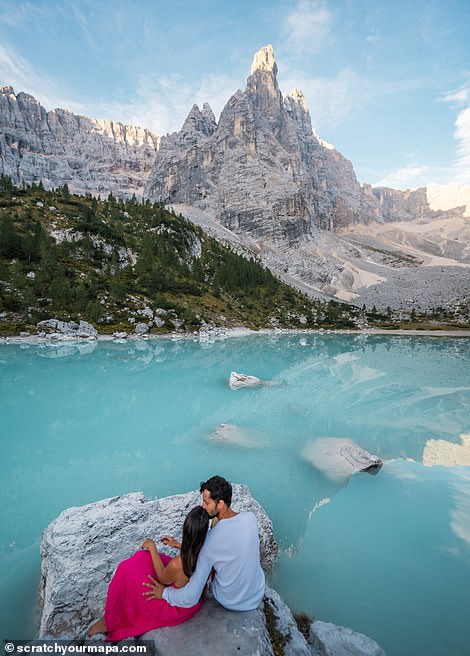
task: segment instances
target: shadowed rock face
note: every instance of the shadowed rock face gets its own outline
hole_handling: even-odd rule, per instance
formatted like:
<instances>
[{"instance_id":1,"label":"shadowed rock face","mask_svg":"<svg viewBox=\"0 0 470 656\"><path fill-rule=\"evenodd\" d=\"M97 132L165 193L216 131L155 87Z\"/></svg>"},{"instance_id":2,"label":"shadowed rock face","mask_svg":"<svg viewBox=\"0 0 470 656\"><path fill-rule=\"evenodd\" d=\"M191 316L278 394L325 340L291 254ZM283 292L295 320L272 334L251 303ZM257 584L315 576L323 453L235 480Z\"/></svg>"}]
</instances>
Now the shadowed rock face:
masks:
<instances>
[{"instance_id":1,"label":"shadowed rock face","mask_svg":"<svg viewBox=\"0 0 470 656\"><path fill-rule=\"evenodd\" d=\"M297 89L283 97L277 82L277 67L271 45L256 52L245 91L237 91L225 106L217 126L207 105L202 112L194 105L180 132L163 138L154 168L147 183L145 193L149 198L168 203L186 203L212 210L221 223L232 230L246 232L256 237L263 236L291 241L310 234L312 226L329 229L363 219L371 220L379 214L378 203L373 194L365 194L357 181L351 163L318 137L312 128L309 112L303 94Z\"/></svg>"},{"instance_id":2,"label":"shadowed rock face","mask_svg":"<svg viewBox=\"0 0 470 656\"><path fill-rule=\"evenodd\" d=\"M42 181L45 187L50 188L68 184L71 192L101 194L106 197L111 191L116 195L141 195L144 183L153 163L160 139L147 129L123 124L117 121L101 120L76 115L67 110L58 109L48 112L31 95L20 92L17 96L11 86L0 87L0 172L10 176L14 184L38 182Z\"/></svg>"}]
</instances>

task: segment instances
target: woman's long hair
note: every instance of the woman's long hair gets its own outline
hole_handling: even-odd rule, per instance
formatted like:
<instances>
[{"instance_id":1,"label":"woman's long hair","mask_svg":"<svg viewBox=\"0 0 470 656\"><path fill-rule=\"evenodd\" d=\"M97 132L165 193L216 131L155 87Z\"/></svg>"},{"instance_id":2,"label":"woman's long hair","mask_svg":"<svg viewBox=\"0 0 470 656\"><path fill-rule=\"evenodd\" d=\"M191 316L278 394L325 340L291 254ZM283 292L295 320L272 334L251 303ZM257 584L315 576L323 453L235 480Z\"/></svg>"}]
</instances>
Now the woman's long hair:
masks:
<instances>
[{"instance_id":1,"label":"woman's long hair","mask_svg":"<svg viewBox=\"0 0 470 656\"><path fill-rule=\"evenodd\" d=\"M188 513L184 522L183 529L181 552L183 571L188 578L194 573L199 553L204 543L207 534L209 523L209 516L206 510L201 506L197 506Z\"/></svg>"}]
</instances>

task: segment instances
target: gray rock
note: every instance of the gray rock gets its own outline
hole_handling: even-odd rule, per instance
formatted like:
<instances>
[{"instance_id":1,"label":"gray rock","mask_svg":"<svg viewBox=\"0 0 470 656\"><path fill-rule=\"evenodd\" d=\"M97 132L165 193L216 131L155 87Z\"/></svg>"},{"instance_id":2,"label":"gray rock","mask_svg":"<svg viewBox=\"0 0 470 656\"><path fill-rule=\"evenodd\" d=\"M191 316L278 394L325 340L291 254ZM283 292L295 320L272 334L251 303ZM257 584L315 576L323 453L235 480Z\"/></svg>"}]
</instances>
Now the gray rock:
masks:
<instances>
[{"instance_id":1,"label":"gray rock","mask_svg":"<svg viewBox=\"0 0 470 656\"><path fill-rule=\"evenodd\" d=\"M143 309L138 310L138 314L151 320L152 319L154 314L151 308L147 307L146 307Z\"/></svg>"},{"instance_id":2,"label":"gray rock","mask_svg":"<svg viewBox=\"0 0 470 656\"><path fill-rule=\"evenodd\" d=\"M200 502L198 490L157 500L148 500L141 492L104 500L85 506L66 510L44 530L41 543L41 571L40 604L41 610L40 635L75 637L102 615L108 585L115 568L120 561L132 555L147 536L156 539L166 533L180 539L184 519L189 510ZM240 511L251 510L257 517L259 530L261 561L264 568L270 568L277 559L278 549L274 536L271 522L262 508L253 498L245 486L234 484L233 489L233 508ZM174 551L162 545L162 552L174 556Z\"/></svg>"},{"instance_id":3,"label":"gray rock","mask_svg":"<svg viewBox=\"0 0 470 656\"><path fill-rule=\"evenodd\" d=\"M311 642L318 652L319 656L385 656L383 649L373 640L363 634L355 632L351 629L320 621L316 621L310 625L309 642Z\"/></svg>"},{"instance_id":4,"label":"gray rock","mask_svg":"<svg viewBox=\"0 0 470 656\"><path fill-rule=\"evenodd\" d=\"M37 327L44 330L48 330L55 331L57 327L58 323L58 319L47 319L49 320L44 320L37 323Z\"/></svg>"},{"instance_id":5,"label":"gray rock","mask_svg":"<svg viewBox=\"0 0 470 656\"><path fill-rule=\"evenodd\" d=\"M143 335L148 333L149 331L149 327L147 323L137 323L134 330L135 334L139 335Z\"/></svg>"},{"instance_id":6,"label":"gray rock","mask_svg":"<svg viewBox=\"0 0 470 656\"><path fill-rule=\"evenodd\" d=\"M165 325L165 321L159 317L156 317L154 320L154 325L158 328L160 328L164 326Z\"/></svg>"},{"instance_id":7,"label":"gray rock","mask_svg":"<svg viewBox=\"0 0 470 656\"><path fill-rule=\"evenodd\" d=\"M78 330L78 332L82 334L91 337L95 337L95 339L98 335L98 331L89 323L85 321L81 320L80 319Z\"/></svg>"},{"instance_id":8,"label":"gray rock","mask_svg":"<svg viewBox=\"0 0 470 656\"><path fill-rule=\"evenodd\" d=\"M267 586L265 594L265 601L269 606L274 616L276 629L285 637L285 643L284 650L285 656L315 656L315 653L307 642L304 636L299 630L295 620L290 610L277 592Z\"/></svg>"},{"instance_id":9,"label":"gray rock","mask_svg":"<svg viewBox=\"0 0 470 656\"><path fill-rule=\"evenodd\" d=\"M101 120L76 115L67 110L59 109L47 112L36 99L25 93L16 94L10 85L0 89L0 172L10 176L15 184L36 182L42 180L46 188L61 186L67 182L71 193L91 193L106 196L111 192L118 196L142 195L144 182L152 165L160 138L147 129L123 124L117 121ZM37 202L38 207L43 207L43 203Z\"/></svg>"},{"instance_id":10,"label":"gray rock","mask_svg":"<svg viewBox=\"0 0 470 656\"><path fill-rule=\"evenodd\" d=\"M20 333L20 337L29 337L30 335L30 333L26 331L21 331Z\"/></svg>"},{"instance_id":11,"label":"gray rock","mask_svg":"<svg viewBox=\"0 0 470 656\"><path fill-rule=\"evenodd\" d=\"M244 612L229 611L218 604L213 598L209 598L204 604L201 610L190 620L175 627L163 627L146 633L141 638L155 640L158 656L171 656L187 654L193 656L206 656L210 654L229 656L251 655L264 656L274 656L262 608L256 610ZM309 651L306 656L311 656Z\"/></svg>"}]
</instances>

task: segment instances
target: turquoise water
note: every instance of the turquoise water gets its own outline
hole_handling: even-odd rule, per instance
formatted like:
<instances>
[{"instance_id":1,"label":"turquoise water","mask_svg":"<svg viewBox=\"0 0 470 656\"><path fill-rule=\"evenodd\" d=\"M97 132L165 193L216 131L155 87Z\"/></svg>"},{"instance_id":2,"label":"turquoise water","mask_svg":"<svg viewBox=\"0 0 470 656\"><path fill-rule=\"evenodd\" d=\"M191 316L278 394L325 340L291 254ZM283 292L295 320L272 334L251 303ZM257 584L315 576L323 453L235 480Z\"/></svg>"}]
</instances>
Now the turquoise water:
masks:
<instances>
[{"instance_id":1,"label":"turquoise water","mask_svg":"<svg viewBox=\"0 0 470 656\"><path fill-rule=\"evenodd\" d=\"M373 636L391 656L465 656L470 642L470 466L424 466L431 440L439 440L441 454L452 450L470 430L470 341L463 338L292 334L238 338L212 342L157 340L58 346L0 345L0 489L2 516L0 531L0 638L28 638L34 636L35 602L39 576L39 546L41 530L65 508L133 491L159 497L196 488L200 481L216 472L247 485L271 517L283 553L270 581L292 607ZM332 480L303 455L317 438L349 438L386 461L378 475L359 474L348 480ZM231 391L226 381L232 370L256 375L280 385ZM211 439L211 434L220 423L232 424L233 445Z\"/></svg>"}]
</instances>

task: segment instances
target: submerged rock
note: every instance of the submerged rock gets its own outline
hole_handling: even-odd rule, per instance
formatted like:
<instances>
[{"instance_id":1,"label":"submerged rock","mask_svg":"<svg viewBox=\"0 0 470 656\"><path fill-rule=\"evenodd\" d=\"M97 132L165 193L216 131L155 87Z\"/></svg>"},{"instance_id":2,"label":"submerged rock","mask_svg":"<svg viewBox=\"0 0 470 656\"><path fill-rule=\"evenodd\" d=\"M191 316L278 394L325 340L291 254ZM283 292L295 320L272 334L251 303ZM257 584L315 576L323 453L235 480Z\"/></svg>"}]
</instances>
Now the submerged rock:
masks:
<instances>
[{"instance_id":1,"label":"submerged rock","mask_svg":"<svg viewBox=\"0 0 470 656\"><path fill-rule=\"evenodd\" d=\"M214 431L210 434L209 439L212 442L224 445L233 446L237 446L247 448L260 448L266 445L266 440L254 430L245 428L234 424L229 424L223 423L218 425Z\"/></svg>"},{"instance_id":2,"label":"submerged rock","mask_svg":"<svg viewBox=\"0 0 470 656\"><path fill-rule=\"evenodd\" d=\"M353 440L346 438L321 438L309 442L304 448L302 452L302 457L324 473L329 479L338 482L346 481L353 474L359 472L377 473L383 464L380 458L367 452L356 444Z\"/></svg>"}]
</instances>

